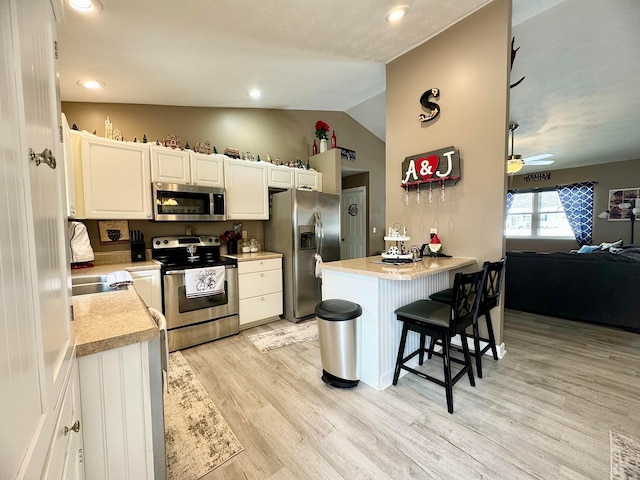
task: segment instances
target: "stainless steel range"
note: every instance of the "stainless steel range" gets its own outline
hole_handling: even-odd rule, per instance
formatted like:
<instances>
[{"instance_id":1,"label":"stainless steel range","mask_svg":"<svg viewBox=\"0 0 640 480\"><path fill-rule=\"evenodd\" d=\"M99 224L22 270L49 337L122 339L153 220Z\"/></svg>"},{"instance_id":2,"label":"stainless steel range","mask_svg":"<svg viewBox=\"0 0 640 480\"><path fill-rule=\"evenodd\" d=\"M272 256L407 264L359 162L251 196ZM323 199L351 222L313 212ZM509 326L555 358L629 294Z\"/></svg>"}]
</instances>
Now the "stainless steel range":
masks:
<instances>
[{"instance_id":1,"label":"stainless steel range","mask_svg":"<svg viewBox=\"0 0 640 480\"><path fill-rule=\"evenodd\" d=\"M220 239L214 235L178 236L158 237L152 238L152 258L161 263L163 303L163 310L167 323L169 350L173 351L207 342L238 333L239 323L238 312L239 308L237 263L235 259L220 256ZM191 274L210 274L216 271L222 274L222 269L214 267L224 267L224 277L218 278L220 288L210 294L199 292L196 296L191 295L190 286L185 279L186 272L191 269L203 269L196 272L187 272Z\"/></svg>"}]
</instances>

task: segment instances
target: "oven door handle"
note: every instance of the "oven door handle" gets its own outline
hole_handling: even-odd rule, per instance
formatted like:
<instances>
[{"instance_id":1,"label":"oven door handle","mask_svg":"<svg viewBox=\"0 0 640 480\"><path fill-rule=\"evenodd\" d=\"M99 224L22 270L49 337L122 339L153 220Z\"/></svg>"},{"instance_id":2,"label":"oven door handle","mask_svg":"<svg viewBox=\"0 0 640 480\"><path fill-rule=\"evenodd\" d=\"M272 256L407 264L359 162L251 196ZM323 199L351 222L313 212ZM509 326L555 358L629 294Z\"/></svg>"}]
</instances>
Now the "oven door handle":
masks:
<instances>
[{"instance_id":1,"label":"oven door handle","mask_svg":"<svg viewBox=\"0 0 640 480\"><path fill-rule=\"evenodd\" d=\"M163 273L166 275L177 275L184 274L185 272L184 268L183 270L170 270ZM238 267L235 265L225 265L225 268L228 269L234 269Z\"/></svg>"},{"instance_id":2,"label":"oven door handle","mask_svg":"<svg viewBox=\"0 0 640 480\"><path fill-rule=\"evenodd\" d=\"M170 270L172 271L167 271L163 274L168 275L175 275L184 274L185 271L183 270Z\"/></svg>"}]
</instances>

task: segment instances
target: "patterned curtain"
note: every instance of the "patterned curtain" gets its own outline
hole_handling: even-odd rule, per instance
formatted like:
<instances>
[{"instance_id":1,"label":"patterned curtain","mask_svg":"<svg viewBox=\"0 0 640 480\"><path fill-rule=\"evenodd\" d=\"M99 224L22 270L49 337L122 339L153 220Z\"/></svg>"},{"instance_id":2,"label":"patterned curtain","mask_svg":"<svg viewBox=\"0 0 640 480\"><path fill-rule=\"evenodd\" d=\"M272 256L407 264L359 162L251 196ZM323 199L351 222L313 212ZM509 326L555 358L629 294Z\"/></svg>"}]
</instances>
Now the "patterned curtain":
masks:
<instances>
[{"instance_id":1,"label":"patterned curtain","mask_svg":"<svg viewBox=\"0 0 640 480\"><path fill-rule=\"evenodd\" d=\"M587 245L591 245L592 239L593 214L594 192L594 182L587 182L558 186L556 188L562 205L579 246Z\"/></svg>"},{"instance_id":2,"label":"patterned curtain","mask_svg":"<svg viewBox=\"0 0 640 480\"><path fill-rule=\"evenodd\" d=\"M514 199L515 197L516 191L514 190L509 190L507 191L506 204L506 210L505 215L508 215Z\"/></svg>"}]
</instances>

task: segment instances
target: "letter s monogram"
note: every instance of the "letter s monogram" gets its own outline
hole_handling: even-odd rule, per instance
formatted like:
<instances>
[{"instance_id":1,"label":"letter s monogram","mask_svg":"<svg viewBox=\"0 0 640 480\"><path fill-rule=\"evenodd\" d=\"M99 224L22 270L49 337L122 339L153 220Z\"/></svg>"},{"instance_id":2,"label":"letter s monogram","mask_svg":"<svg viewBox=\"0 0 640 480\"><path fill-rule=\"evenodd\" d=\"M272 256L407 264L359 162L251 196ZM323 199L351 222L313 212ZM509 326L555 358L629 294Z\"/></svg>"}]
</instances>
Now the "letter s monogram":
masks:
<instances>
[{"instance_id":1,"label":"letter s monogram","mask_svg":"<svg viewBox=\"0 0 640 480\"><path fill-rule=\"evenodd\" d=\"M433 120L438 116L440 112L440 108L438 104L434 102L429 102L429 97L439 98L439 88L431 88L423 93L420 98L420 104L425 108L429 109L429 114L420 113L419 119L421 122L425 122Z\"/></svg>"}]
</instances>

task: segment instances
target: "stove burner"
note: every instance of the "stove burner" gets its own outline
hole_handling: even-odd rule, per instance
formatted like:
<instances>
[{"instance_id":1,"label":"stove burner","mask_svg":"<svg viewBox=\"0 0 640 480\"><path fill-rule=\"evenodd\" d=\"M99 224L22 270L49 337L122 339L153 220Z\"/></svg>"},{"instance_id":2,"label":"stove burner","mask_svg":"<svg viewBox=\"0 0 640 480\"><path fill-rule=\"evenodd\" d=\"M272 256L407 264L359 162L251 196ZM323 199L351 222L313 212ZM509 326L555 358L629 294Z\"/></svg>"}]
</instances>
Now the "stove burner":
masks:
<instances>
[{"instance_id":1,"label":"stove burner","mask_svg":"<svg viewBox=\"0 0 640 480\"><path fill-rule=\"evenodd\" d=\"M220 250L220 239L216 236L208 235L206 236L180 236L158 237L152 239L152 258L161 263L163 271L175 269L195 268L225 265L237 265L237 260L224 257L221 259Z\"/></svg>"}]
</instances>

